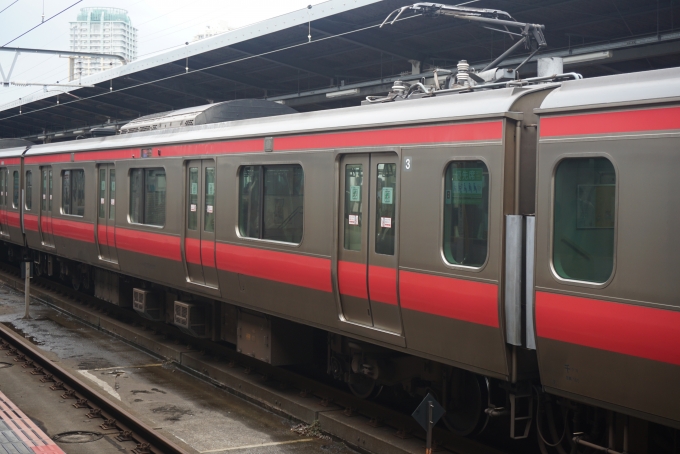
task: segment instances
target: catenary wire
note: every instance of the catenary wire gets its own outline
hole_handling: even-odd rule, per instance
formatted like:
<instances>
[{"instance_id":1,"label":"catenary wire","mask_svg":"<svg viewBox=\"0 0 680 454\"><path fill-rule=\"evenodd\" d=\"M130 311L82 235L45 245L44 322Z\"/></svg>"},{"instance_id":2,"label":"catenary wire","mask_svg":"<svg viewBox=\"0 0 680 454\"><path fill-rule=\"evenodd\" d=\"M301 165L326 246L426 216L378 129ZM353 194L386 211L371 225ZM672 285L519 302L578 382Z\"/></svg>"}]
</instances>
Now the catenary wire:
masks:
<instances>
[{"instance_id":1,"label":"catenary wire","mask_svg":"<svg viewBox=\"0 0 680 454\"><path fill-rule=\"evenodd\" d=\"M55 17L59 16L59 15L68 10L77 4L82 2L84 0L78 0L78 1L57 13L40 23L23 33L10 41L4 44L2 47L4 47L20 38L40 26L46 23Z\"/></svg>"},{"instance_id":2,"label":"catenary wire","mask_svg":"<svg viewBox=\"0 0 680 454\"><path fill-rule=\"evenodd\" d=\"M4 12L6 10L19 1L20 0L15 0L15 1L11 3L11 4L4 8L5 9L0 10L0 13Z\"/></svg>"},{"instance_id":3,"label":"catenary wire","mask_svg":"<svg viewBox=\"0 0 680 454\"><path fill-rule=\"evenodd\" d=\"M375 28L379 28L382 24L375 24L366 27L321 38L316 40L308 41L265 52L255 55L251 55L231 61L220 63L206 67L157 79L118 89L109 91L78 99L17 114L1 118L0 121L13 118L35 112L38 112L87 100L152 84L216 68L253 59L283 51L301 47L319 42L328 40ZM422 16L422 13L400 19L396 22L412 19L416 17Z\"/></svg>"}]
</instances>

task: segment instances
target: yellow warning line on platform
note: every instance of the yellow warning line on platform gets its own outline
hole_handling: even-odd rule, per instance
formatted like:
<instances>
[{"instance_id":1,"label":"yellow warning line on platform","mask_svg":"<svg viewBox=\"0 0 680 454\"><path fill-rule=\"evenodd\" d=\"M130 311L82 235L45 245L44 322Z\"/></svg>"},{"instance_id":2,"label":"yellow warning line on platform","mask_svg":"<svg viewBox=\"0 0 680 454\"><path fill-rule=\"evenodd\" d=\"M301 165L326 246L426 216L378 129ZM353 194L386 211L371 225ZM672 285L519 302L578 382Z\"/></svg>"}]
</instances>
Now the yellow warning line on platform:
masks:
<instances>
[{"instance_id":1,"label":"yellow warning line on platform","mask_svg":"<svg viewBox=\"0 0 680 454\"><path fill-rule=\"evenodd\" d=\"M275 442L241 446L210 450L204 451L200 451L200 454L216 453L246 449L250 449L254 448L274 446L314 441L316 438L306 438L308 439L291 440L287 441Z\"/></svg>"}]
</instances>

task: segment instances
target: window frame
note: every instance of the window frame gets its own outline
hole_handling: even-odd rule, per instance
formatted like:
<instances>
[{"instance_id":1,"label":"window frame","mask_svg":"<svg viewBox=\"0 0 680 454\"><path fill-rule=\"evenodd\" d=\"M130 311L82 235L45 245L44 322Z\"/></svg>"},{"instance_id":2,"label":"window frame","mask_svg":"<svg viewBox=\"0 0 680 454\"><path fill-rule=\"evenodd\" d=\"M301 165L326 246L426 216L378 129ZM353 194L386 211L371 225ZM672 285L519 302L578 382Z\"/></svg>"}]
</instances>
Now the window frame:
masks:
<instances>
[{"instance_id":1,"label":"window frame","mask_svg":"<svg viewBox=\"0 0 680 454\"><path fill-rule=\"evenodd\" d=\"M620 170L611 154L603 152L593 152L589 153L568 153L560 156L554 161L551 174L550 187L550 197L549 202L550 206L549 215L549 249L548 254L549 267L553 278L561 284L594 289L604 288L610 285L616 274L617 269L619 206ZM615 211L612 260L613 260L612 272L607 280L601 283L564 278L558 274L554 264L554 235L555 227L554 223L555 217L555 187L557 170L562 162L572 159L590 159L592 158L604 158L608 160L614 169L616 179L615 190L615 200L614 205Z\"/></svg>"},{"instance_id":2,"label":"window frame","mask_svg":"<svg viewBox=\"0 0 680 454\"><path fill-rule=\"evenodd\" d=\"M168 179L168 173L165 166L152 166L150 167L130 167L127 172L128 208L126 215L128 224L138 226L142 226L161 230L166 228L167 222L167 201L168 187L167 183ZM142 223L132 221L131 216L132 204L130 203L132 195L131 185L132 181L131 175L134 170L142 170L142 187L144 190L146 182L145 170L164 170L166 181L166 188L165 192L166 198L164 210L164 221L163 225L159 225ZM143 189L142 194L147 194ZM145 206L144 202L141 206Z\"/></svg>"},{"instance_id":3,"label":"window frame","mask_svg":"<svg viewBox=\"0 0 680 454\"><path fill-rule=\"evenodd\" d=\"M305 167L301 161L286 161L284 162L250 162L240 163L236 170L236 181L237 187L236 194L237 200L236 204L237 212L235 227L235 233L239 239L252 241L286 246L295 248L299 248L303 244L305 237L305 225L307 206L305 194L306 190ZM285 166L288 165L296 165L300 166L303 176L303 194L302 207L303 205L302 233L299 243L295 243L261 238L250 237L242 235L240 229L241 187L241 172L244 167L256 166L261 168L275 166ZM260 212L261 220L264 210L264 189L265 179L263 170L261 176L260 196L261 196ZM262 236L264 229L262 223L259 229Z\"/></svg>"},{"instance_id":4,"label":"window frame","mask_svg":"<svg viewBox=\"0 0 680 454\"><path fill-rule=\"evenodd\" d=\"M83 171L83 191L85 192L87 187L86 178L86 173L84 168L65 168L60 170L59 171L61 189L60 193L61 197L61 203L59 207L59 214L65 216L71 216L81 218L85 218L85 213L87 197L83 193L83 215L65 213L64 208L64 200L63 196L64 186L64 173L67 171L73 172L74 171ZM70 196L72 200L73 188L73 174L71 173L69 178L70 190ZM74 209L71 207L71 211Z\"/></svg>"},{"instance_id":5,"label":"window frame","mask_svg":"<svg viewBox=\"0 0 680 454\"><path fill-rule=\"evenodd\" d=\"M442 170L441 179L441 195L439 214L441 219L439 232L438 245L442 262L449 269L478 273L484 271L490 262L493 226L492 217L493 189L492 170L485 156L472 156L457 156L449 158L445 163ZM485 261L479 266L474 266L455 264L448 261L446 257L446 253L444 249L445 223L444 211L446 206L446 176L449 166L453 163L462 161L481 161L486 167L489 175L488 190L488 207L487 220L488 224L487 241L487 251Z\"/></svg>"}]
</instances>

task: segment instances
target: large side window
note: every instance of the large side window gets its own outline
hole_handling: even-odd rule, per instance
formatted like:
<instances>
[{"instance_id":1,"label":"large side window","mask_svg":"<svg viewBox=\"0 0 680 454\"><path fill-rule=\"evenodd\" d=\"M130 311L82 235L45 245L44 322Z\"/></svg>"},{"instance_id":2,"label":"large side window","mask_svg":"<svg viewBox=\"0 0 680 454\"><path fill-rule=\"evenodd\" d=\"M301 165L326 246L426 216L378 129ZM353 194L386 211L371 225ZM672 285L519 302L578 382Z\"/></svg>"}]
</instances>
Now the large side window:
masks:
<instances>
[{"instance_id":1,"label":"large side window","mask_svg":"<svg viewBox=\"0 0 680 454\"><path fill-rule=\"evenodd\" d=\"M19 172L14 170L13 175L13 199L12 204L13 208L18 208L19 206L19 191L20 183Z\"/></svg>"},{"instance_id":2,"label":"large side window","mask_svg":"<svg viewBox=\"0 0 680 454\"><path fill-rule=\"evenodd\" d=\"M85 179L84 170L64 170L62 173L62 213L67 215L84 216L85 196L84 192L85 188Z\"/></svg>"},{"instance_id":3,"label":"large side window","mask_svg":"<svg viewBox=\"0 0 680 454\"><path fill-rule=\"evenodd\" d=\"M304 175L301 165L274 165L270 166L243 166L240 173L239 214L239 231L242 236L247 237L294 243L300 243L303 232L303 215Z\"/></svg>"},{"instance_id":4,"label":"large side window","mask_svg":"<svg viewBox=\"0 0 680 454\"><path fill-rule=\"evenodd\" d=\"M158 226L164 226L165 222L166 198L166 177L165 170L161 168L154 168L150 169L132 169L130 173L130 221L134 223Z\"/></svg>"},{"instance_id":5,"label":"large side window","mask_svg":"<svg viewBox=\"0 0 680 454\"><path fill-rule=\"evenodd\" d=\"M574 158L561 161L555 173L553 235L553 262L556 273L562 278L596 283L606 282L612 274L614 263L616 176L612 163L607 158Z\"/></svg>"},{"instance_id":6,"label":"large side window","mask_svg":"<svg viewBox=\"0 0 680 454\"><path fill-rule=\"evenodd\" d=\"M25 206L26 210L31 210L32 208L32 171L28 170L27 172L26 170L26 195Z\"/></svg>"},{"instance_id":7,"label":"large side window","mask_svg":"<svg viewBox=\"0 0 680 454\"><path fill-rule=\"evenodd\" d=\"M480 160L450 162L446 170L445 182L443 249L446 260L449 264L476 267L482 266L486 261L488 250L489 202L489 174L487 166Z\"/></svg>"}]
</instances>

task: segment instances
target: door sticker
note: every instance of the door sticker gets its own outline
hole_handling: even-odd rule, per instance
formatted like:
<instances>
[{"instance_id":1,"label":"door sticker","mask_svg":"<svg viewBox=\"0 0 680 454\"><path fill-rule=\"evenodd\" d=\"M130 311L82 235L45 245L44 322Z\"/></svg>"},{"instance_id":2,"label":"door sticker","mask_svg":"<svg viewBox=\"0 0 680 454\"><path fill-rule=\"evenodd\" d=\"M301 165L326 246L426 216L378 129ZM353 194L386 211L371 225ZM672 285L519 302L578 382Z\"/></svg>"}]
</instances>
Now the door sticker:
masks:
<instances>
[{"instance_id":1,"label":"door sticker","mask_svg":"<svg viewBox=\"0 0 680 454\"><path fill-rule=\"evenodd\" d=\"M382 228L391 228L392 220L391 218L387 217L381 217L381 224L380 224Z\"/></svg>"},{"instance_id":2,"label":"door sticker","mask_svg":"<svg viewBox=\"0 0 680 454\"><path fill-rule=\"evenodd\" d=\"M191 204L190 206L190 210L191 212L195 212L197 208L196 204Z\"/></svg>"},{"instance_id":3,"label":"door sticker","mask_svg":"<svg viewBox=\"0 0 680 454\"><path fill-rule=\"evenodd\" d=\"M213 183L208 183L208 195L212 196L213 194L214 196L215 191L214 186L216 185Z\"/></svg>"},{"instance_id":4,"label":"door sticker","mask_svg":"<svg viewBox=\"0 0 680 454\"><path fill-rule=\"evenodd\" d=\"M194 182L192 182L191 185L191 195L197 195L198 193L198 183Z\"/></svg>"},{"instance_id":5,"label":"door sticker","mask_svg":"<svg viewBox=\"0 0 680 454\"><path fill-rule=\"evenodd\" d=\"M100 204L103 205L105 204L105 198L101 198L100 200Z\"/></svg>"},{"instance_id":6,"label":"door sticker","mask_svg":"<svg viewBox=\"0 0 680 454\"><path fill-rule=\"evenodd\" d=\"M349 225L359 225L359 216L357 215L349 215Z\"/></svg>"},{"instance_id":7,"label":"door sticker","mask_svg":"<svg viewBox=\"0 0 680 454\"><path fill-rule=\"evenodd\" d=\"M110 199L110 205L113 206L115 205L115 199Z\"/></svg>"},{"instance_id":8,"label":"door sticker","mask_svg":"<svg viewBox=\"0 0 680 454\"><path fill-rule=\"evenodd\" d=\"M361 200L361 186L350 186L350 201L355 202L360 202Z\"/></svg>"},{"instance_id":9,"label":"door sticker","mask_svg":"<svg viewBox=\"0 0 680 454\"><path fill-rule=\"evenodd\" d=\"M207 205L207 213L211 214L212 212L213 214L213 205Z\"/></svg>"},{"instance_id":10,"label":"door sticker","mask_svg":"<svg viewBox=\"0 0 680 454\"><path fill-rule=\"evenodd\" d=\"M385 187L383 188L382 189L382 204L392 205L393 203L393 188L389 187Z\"/></svg>"}]
</instances>

